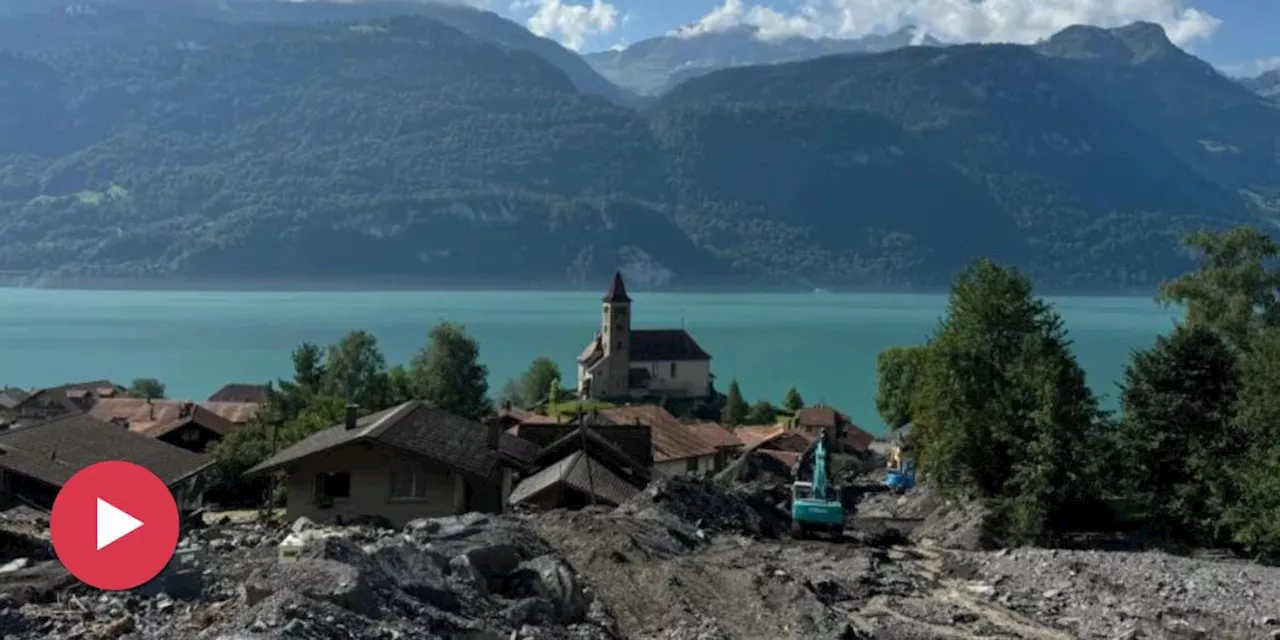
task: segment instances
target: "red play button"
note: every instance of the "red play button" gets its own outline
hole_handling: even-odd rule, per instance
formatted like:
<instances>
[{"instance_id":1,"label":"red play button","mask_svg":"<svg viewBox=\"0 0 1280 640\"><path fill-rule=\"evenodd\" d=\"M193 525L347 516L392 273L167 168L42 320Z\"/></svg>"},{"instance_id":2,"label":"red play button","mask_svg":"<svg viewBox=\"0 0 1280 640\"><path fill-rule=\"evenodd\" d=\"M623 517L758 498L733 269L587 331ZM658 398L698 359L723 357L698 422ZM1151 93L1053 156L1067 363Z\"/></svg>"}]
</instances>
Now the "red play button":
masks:
<instances>
[{"instance_id":1,"label":"red play button","mask_svg":"<svg viewBox=\"0 0 1280 640\"><path fill-rule=\"evenodd\" d=\"M91 586L106 590L126 590L142 585L158 575L169 562L177 545L179 533L179 515L173 496L162 480L141 466L123 461L108 461L89 466L74 475L57 494L50 519L50 534L55 551L60 561L74 577Z\"/></svg>"}]
</instances>

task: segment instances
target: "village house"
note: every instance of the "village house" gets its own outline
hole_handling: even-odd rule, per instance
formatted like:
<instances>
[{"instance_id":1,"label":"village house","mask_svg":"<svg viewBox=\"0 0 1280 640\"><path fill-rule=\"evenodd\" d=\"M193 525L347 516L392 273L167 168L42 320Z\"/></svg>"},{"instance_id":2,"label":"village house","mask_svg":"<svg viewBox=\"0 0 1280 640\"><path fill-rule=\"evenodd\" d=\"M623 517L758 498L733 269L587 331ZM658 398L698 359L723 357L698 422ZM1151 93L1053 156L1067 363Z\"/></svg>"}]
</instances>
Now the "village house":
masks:
<instances>
[{"instance_id":1,"label":"village house","mask_svg":"<svg viewBox=\"0 0 1280 640\"><path fill-rule=\"evenodd\" d=\"M84 413L79 412L0 434L0 495L10 504L24 504L49 511L59 490L76 472L94 464L110 460L120 460L140 465L158 476L171 490L180 510L189 511L199 507L205 483L205 472L213 463L212 459L100 421Z\"/></svg>"},{"instance_id":2,"label":"village house","mask_svg":"<svg viewBox=\"0 0 1280 640\"><path fill-rule=\"evenodd\" d=\"M723 469L731 459L741 451L742 443L732 432L715 423L683 423L658 405L636 405L603 409L583 417L587 424L607 437L611 428L639 425L649 426L651 436L652 468L654 477L670 477L711 473Z\"/></svg>"},{"instance_id":3,"label":"village house","mask_svg":"<svg viewBox=\"0 0 1280 640\"><path fill-rule=\"evenodd\" d=\"M843 437L841 442L837 443L839 452L848 453L863 453L868 451L875 437L857 426L847 415L826 405L804 407L796 413L792 421L792 428L815 438L827 433L833 433L838 424L842 429Z\"/></svg>"},{"instance_id":4,"label":"village house","mask_svg":"<svg viewBox=\"0 0 1280 640\"><path fill-rule=\"evenodd\" d=\"M122 426L137 434L153 438L198 453L208 452L214 444L226 438L238 426L210 410L191 402L167 402L160 413L154 412L154 401L148 405L153 409L145 420L140 420L117 416L96 406L88 413L96 417L107 415L106 421Z\"/></svg>"},{"instance_id":5,"label":"village house","mask_svg":"<svg viewBox=\"0 0 1280 640\"><path fill-rule=\"evenodd\" d=\"M269 387L265 384L243 383L229 383L220 388L207 399L208 402L223 403L246 403L260 405L266 404L269 396Z\"/></svg>"},{"instance_id":6,"label":"village house","mask_svg":"<svg viewBox=\"0 0 1280 640\"><path fill-rule=\"evenodd\" d=\"M790 429L785 425L738 426L733 432L743 444L744 450L767 456L776 460L790 469L799 462L801 456L814 442L815 438L802 431Z\"/></svg>"},{"instance_id":7,"label":"village house","mask_svg":"<svg viewBox=\"0 0 1280 640\"><path fill-rule=\"evenodd\" d=\"M44 421L73 414L84 413L91 404L93 396L81 394L77 399L72 399L65 390L58 388L48 388L33 392L4 413L5 428L14 428L25 425Z\"/></svg>"},{"instance_id":8,"label":"village house","mask_svg":"<svg viewBox=\"0 0 1280 640\"><path fill-rule=\"evenodd\" d=\"M530 470L537 448L503 433L497 424L483 425L417 401L413 401L358 418L356 408L349 405L345 422L315 434L287 448L246 472L248 478L274 473L285 476L287 516L292 519L304 516L316 521L380 518L397 527L417 518L438 517L474 511L504 512L516 473Z\"/></svg>"},{"instance_id":9,"label":"village house","mask_svg":"<svg viewBox=\"0 0 1280 640\"><path fill-rule=\"evenodd\" d=\"M17 388L9 387L0 389L0 418L3 418L4 412L14 409L22 402L27 399L30 395L27 391Z\"/></svg>"},{"instance_id":10,"label":"village house","mask_svg":"<svg viewBox=\"0 0 1280 640\"><path fill-rule=\"evenodd\" d=\"M578 358L578 395L582 398L605 399L638 398L665 396L671 398L705 398L712 394L711 358L684 329L632 329L631 299L628 295L620 273L615 273L611 288L603 299L602 320L600 329Z\"/></svg>"},{"instance_id":11,"label":"village house","mask_svg":"<svg viewBox=\"0 0 1280 640\"><path fill-rule=\"evenodd\" d=\"M521 480L515 487L508 500L511 505L521 504L543 509L560 508L579 508L590 505L618 506L637 494L651 479L646 465L630 456L598 432L586 426L563 430L559 439L542 448L534 462L537 472Z\"/></svg>"},{"instance_id":12,"label":"village house","mask_svg":"<svg viewBox=\"0 0 1280 640\"><path fill-rule=\"evenodd\" d=\"M105 398L97 401L87 412L102 421L129 424L130 428L145 429L154 423L170 422L192 415L195 407L202 409L198 416L213 415L220 419L219 426L222 421L238 427L250 423L261 409L259 404L242 402L213 402L195 403L184 400L160 400L141 398ZM205 426L216 433L216 425L211 422Z\"/></svg>"}]
</instances>

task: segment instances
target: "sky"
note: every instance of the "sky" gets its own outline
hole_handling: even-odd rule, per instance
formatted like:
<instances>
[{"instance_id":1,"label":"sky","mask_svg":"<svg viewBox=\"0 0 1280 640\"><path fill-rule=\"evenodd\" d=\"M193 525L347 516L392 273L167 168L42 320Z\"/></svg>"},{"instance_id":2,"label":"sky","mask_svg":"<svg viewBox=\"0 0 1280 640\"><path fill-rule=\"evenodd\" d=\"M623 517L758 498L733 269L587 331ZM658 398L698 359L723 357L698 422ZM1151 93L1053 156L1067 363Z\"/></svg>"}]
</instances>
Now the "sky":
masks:
<instances>
[{"instance_id":1,"label":"sky","mask_svg":"<svg viewBox=\"0 0 1280 640\"><path fill-rule=\"evenodd\" d=\"M745 25L757 26L763 38L789 35L851 37L917 24L941 40L952 42L1034 42L1074 23L1110 27L1141 20L1162 24L1172 41L1233 75L1253 75L1280 66L1280 0L462 0L470 4L490 9L527 26L533 33L558 40L568 48L584 52L616 48L651 37L671 33L695 33Z\"/></svg>"}]
</instances>

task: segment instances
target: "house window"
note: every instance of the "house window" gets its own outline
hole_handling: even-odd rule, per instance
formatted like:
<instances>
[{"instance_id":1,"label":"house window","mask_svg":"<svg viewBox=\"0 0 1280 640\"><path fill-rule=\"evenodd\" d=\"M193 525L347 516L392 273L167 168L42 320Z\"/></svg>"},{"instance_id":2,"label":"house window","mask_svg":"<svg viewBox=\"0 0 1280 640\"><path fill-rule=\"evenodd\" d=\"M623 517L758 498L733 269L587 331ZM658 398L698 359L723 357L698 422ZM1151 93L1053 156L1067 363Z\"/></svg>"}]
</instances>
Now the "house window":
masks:
<instances>
[{"instance_id":1,"label":"house window","mask_svg":"<svg viewBox=\"0 0 1280 640\"><path fill-rule=\"evenodd\" d=\"M185 429L181 435L181 439L186 442L195 442L199 441L200 437L199 432L195 429Z\"/></svg>"},{"instance_id":2,"label":"house window","mask_svg":"<svg viewBox=\"0 0 1280 640\"><path fill-rule=\"evenodd\" d=\"M677 377L677 362L670 362L670 377L674 379Z\"/></svg>"},{"instance_id":3,"label":"house window","mask_svg":"<svg viewBox=\"0 0 1280 640\"><path fill-rule=\"evenodd\" d=\"M697 457L692 457L687 459L686 466L686 471L690 473L697 473L699 466L699 461Z\"/></svg>"},{"instance_id":4,"label":"house window","mask_svg":"<svg viewBox=\"0 0 1280 640\"><path fill-rule=\"evenodd\" d=\"M319 501L325 499L341 500L350 498L351 484L350 474L346 472L334 472L330 473L322 472L316 474L315 483L315 498Z\"/></svg>"},{"instance_id":5,"label":"house window","mask_svg":"<svg viewBox=\"0 0 1280 640\"><path fill-rule=\"evenodd\" d=\"M393 500L403 500L422 499L426 497L426 484L424 476L420 472L409 470L403 470L391 473L391 490L390 495Z\"/></svg>"}]
</instances>

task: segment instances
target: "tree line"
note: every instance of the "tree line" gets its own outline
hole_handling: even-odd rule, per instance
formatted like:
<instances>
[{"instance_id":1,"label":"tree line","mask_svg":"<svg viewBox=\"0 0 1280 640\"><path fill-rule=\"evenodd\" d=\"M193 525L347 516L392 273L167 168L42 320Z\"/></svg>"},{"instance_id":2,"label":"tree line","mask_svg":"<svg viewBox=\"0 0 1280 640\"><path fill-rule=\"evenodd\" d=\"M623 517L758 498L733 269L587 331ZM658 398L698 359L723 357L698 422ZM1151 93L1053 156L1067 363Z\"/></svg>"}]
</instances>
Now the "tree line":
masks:
<instances>
[{"instance_id":1,"label":"tree line","mask_svg":"<svg viewBox=\"0 0 1280 640\"><path fill-rule=\"evenodd\" d=\"M952 288L946 313L924 345L888 349L878 357L877 407L888 426L912 425L907 442L926 481L946 495L980 501L988 507L987 539L1000 544L1054 544L1083 531L1131 529L1148 540L1167 545L1231 549L1259 557L1280 556L1280 271L1275 265L1280 249L1270 236L1246 226L1221 233L1195 232L1183 241L1198 257L1194 269L1159 286L1158 301L1182 309L1185 315L1151 345L1133 352L1119 387L1119 411L1102 410L1072 352L1070 338L1056 309L1033 293L1031 280L1017 270L983 259L963 269Z\"/></svg>"},{"instance_id":2,"label":"tree line","mask_svg":"<svg viewBox=\"0 0 1280 640\"><path fill-rule=\"evenodd\" d=\"M218 471L217 485L233 494L244 490L243 473L276 452L343 420L346 404L356 404L365 414L418 398L458 415L480 421L494 409L487 382L488 368L479 362L479 344L459 323L443 322L429 330L427 344L412 356L408 363L389 366L374 336L366 330L351 330L336 343L325 347L305 341L292 352L293 376L269 385L267 401L251 426L233 432L213 449Z\"/></svg>"}]
</instances>

